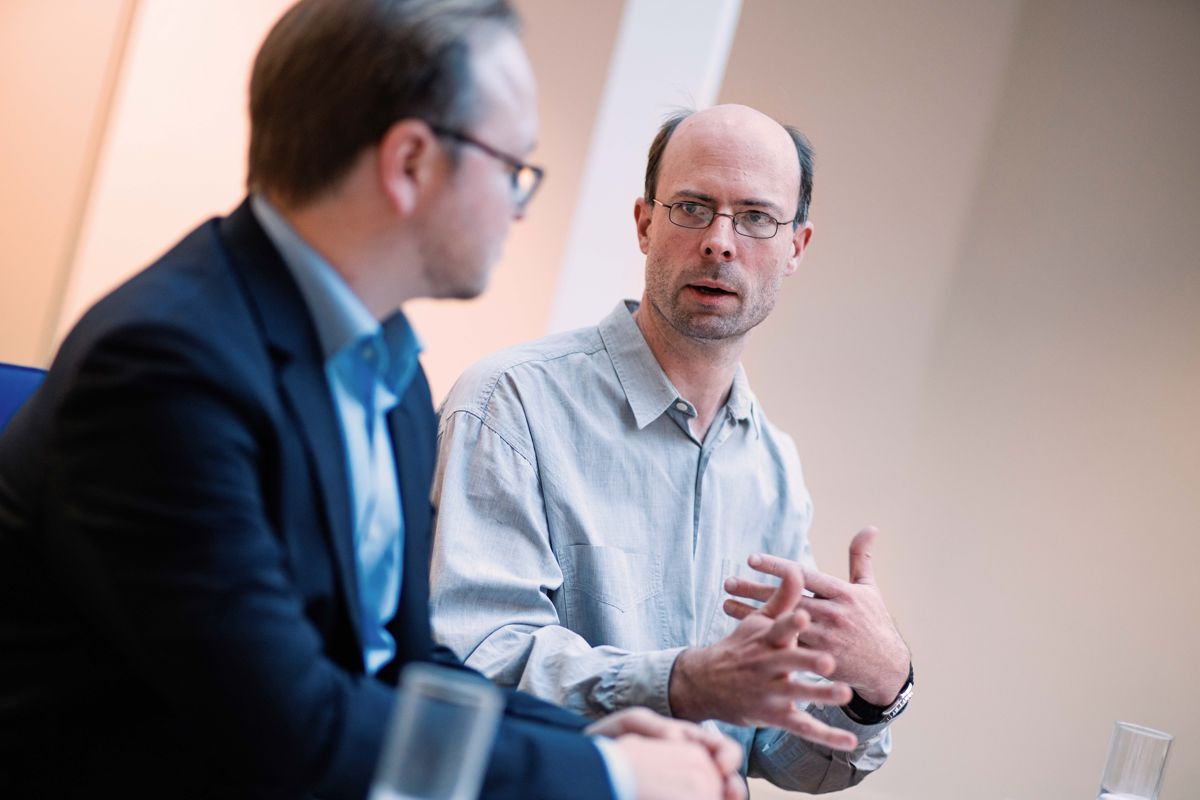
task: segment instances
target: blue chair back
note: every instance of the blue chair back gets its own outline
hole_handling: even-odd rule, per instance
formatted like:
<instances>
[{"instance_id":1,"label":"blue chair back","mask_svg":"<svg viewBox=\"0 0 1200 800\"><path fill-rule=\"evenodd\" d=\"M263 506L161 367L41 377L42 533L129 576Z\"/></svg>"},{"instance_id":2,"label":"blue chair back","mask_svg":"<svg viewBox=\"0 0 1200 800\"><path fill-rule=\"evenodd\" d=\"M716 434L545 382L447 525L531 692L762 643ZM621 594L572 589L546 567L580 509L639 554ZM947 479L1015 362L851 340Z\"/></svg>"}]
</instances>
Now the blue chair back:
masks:
<instances>
[{"instance_id":1,"label":"blue chair back","mask_svg":"<svg viewBox=\"0 0 1200 800\"><path fill-rule=\"evenodd\" d=\"M44 371L36 368L0 363L0 431L4 428L12 416L36 389L45 377Z\"/></svg>"}]
</instances>

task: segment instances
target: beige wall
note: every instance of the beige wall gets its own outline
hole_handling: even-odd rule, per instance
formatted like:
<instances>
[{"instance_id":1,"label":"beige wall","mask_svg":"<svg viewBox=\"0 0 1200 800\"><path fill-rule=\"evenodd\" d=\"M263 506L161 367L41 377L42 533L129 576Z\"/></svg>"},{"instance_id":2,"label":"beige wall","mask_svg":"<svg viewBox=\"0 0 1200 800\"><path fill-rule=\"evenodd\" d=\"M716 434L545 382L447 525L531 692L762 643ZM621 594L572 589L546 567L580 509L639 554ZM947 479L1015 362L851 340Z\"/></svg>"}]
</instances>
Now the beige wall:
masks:
<instances>
[{"instance_id":1,"label":"beige wall","mask_svg":"<svg viewBox=\"0 0 1200 800\"><path fill-rule=\"evenodd\" d=\"M138 0L129 38L81 228L56 329L60 339L96 299L155 259L184 233L211 215L229 211L242 198L248 130L245 111L250 62L268 27L289 3L285 0L191 3L174 0Z\"/></svg>"},{"instance_id":2,"label":"beige wall","mask_svg":"<svg viewBox=\"0 0 1200 800\"><path fill-rule=\"evenodd\" d=\"M143 267L202 219L230 210L242 197L245 172L247 82L252 57L268 28L291 0L216 0L202 4L160 0L100 0L88 7L97 18L61 29L51 6L20 0L10 7L0 3L4 38L13 40L12 73L21 77L0 94L5 121L12 119L22 147L0 152L0 166L22 179L0 188L0 310L0 359L45 366L62 336L97 298ZM537 74L556 78L542 82L540 104L542 131L535 161L548 169L532 220L516 225L487 296L469 303L413 303L409 310L427 345L425 362L436 396L442 395L465 366L495 348L538 336L545 328L578 189L583 162L621 10L619 3L564 4L546 0L519 0L525 18L525 40ZM75 51L86 61L43 83L41 65L51 56L69 65ZM114 64L106 97L97 88L105 54L122 44L124 57ZM112 32L122 13L130 20L127 39ZM573 25L589 32L582 40L561 35Z\"/></svg>"},{"instance_id":3,"label":"beige wall","mask_svg":"<svg viewBox=\"0 0 1200 800\"><path fill-rule=\"evenodd\" d=\"M917 656L918 700L898 725L895 758L882 773L844 796L875 800L1059 800L1095 791L1111 722L1118 717L1165 728L1178 736L1164 799L1184 800L1200 782L1200 694L1190 676L1200 652L1200 584L1189 576L1200 557L1200 424L1200 265L1191 231L1200 215L1200 6L1169 0L906 0L902 2L751 0L743 8L721 99L748 102L808 130L818 151L814 244L772 319L753 336L746 365L770 417L796 437L817 504L816 553L828 570L844 575L846 544L856 528L873 521L886 532L877 559L881 582ZM250 55L284 0L79 2L69 16L30 0L0 2L0 109L4 122L0 191L0 359L44 363L55 328L197 221L238 201L243 173L245 81ZM517 226L488 297L472 303L414 305L435 392L482 352L539 334L545 326L620 9L620 4L523 0L529 50L542 84L542 144L537 155L551 175L528 220Z\"/></svg>"},{"instance_id":4,"label":"beige wall","mask_svg":"<svg viewBox=\"0 0 1200 800\"><path fill-rule=\"evenodd\" d=\"M1163 797L1189 799L1200 784L1200 691L1193 676L1200 653L1200 585L1190 576L1200 556L1200 266L1191 232L1200 213L1200 7L1185 3L1062 0L1019 3L763 3L746 3L722 99L749 99L810 130L818 152L814 245L775 315L753 340L746 366L772 419L795 434L816 501L815 551L829 569L845 575L845 544L860 525L877 522L887 536L876 561L893 608L917 655L917 701L897 726L895 760L848 798L1047 800L1094 796L1113 719L1126 719L1163 728L1178 737ZM761 76L794 75L791 87Z\"/></svg>"},{"instance_id":5,"label":"beige wall","mask_svg":"<svg viewBox=\"0 0 1200 800\"><path fill-rule=\"evenodd\" d=\"M513 0L524 17L524 41L539 80L539 111L541 126L538 148L530 159L547 168L547 177L532 206L528 218L513 227L503 258L494 273L487 294L476 300L468 302L415 302L407 308L427 345L423 360L436 399L442 397L465 367L494 350L539 336L546 328L577 198L589 141L621 12L621 3L548 0ZM563 35L568 31L586 31L586 35Z\"/></svg>"},{"instance_id":6,"label":"beige wall","mask_svg":"<svg viewBox=\"0 0 1200 800\"><path fill-rule=\"evenodd\" d=\"M80 0L51 7L40 0L5 0L0 3L0 211L0 361L44 365L69 271L69 267L107 122L110 97L115 88L134 0Z\"/></svg>"}]
</instances>

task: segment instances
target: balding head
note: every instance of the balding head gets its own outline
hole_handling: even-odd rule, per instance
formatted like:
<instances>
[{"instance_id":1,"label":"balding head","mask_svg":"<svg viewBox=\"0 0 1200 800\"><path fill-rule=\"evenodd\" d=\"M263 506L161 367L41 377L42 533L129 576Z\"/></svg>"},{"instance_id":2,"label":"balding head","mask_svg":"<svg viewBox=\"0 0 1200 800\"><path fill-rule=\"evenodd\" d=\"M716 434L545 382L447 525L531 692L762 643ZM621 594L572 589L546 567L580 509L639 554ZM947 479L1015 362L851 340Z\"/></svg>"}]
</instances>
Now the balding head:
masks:
<instances>
[{"instance_id":1,"label":"balding head","mask_svg":"<svg viewBox=\"0 0 1200 800\"><path fill-rule=\"evenodd\" d=\"M634 213L640 248L646 256L645 316L638 315L639 325L661 344L677 339L739 350L745 333L765 319L776 303L782 280L797 270L812 233L812 223L796 221L804 212L804 192L811 184L800 164L808 155L808 145L766 115L745 106L725 105L682 116L666 125L652 148L646 198L636 200Z\"/></svg>"},{"instance_id":2,"label":"balding head","mask_svg":"<svg viewBox=\"0 0 1200 800\"><path fill-rule=\"evenodd\" d=\"M798 224L807 221L812 196L814 159L812 147L803 133L791 126L781 124L761 112L746 106L730 104L717 106L697 112L682 111L672 115L662 124L649 149L645 179L644 197L648 202L655 197L667 147L679 130L691 129L714 142L740 142L750 144L761 141L765 147L773 151L782 136L792 151L791 165L798 174L798 188L794 222Z\"/></svg>"}]
</instances>

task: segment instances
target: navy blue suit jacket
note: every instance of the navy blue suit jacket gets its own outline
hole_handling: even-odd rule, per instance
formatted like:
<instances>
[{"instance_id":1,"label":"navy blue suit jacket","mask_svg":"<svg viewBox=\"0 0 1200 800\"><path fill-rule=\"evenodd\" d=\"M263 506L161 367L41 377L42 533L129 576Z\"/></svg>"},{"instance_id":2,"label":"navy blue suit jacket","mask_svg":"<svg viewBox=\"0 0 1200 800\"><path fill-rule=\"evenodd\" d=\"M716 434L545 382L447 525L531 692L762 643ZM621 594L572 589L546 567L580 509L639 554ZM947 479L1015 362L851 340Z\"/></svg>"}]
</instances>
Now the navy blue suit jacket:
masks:
<instances>
[{"instance_id":1,"label":"navy blue suit jacket","mask_svg":"<svg viewBox=\"0 0 1200 800\"><path fill-rule=\"evenodd\" d=\"M364 675L346 458L314 328L298 290L276 251L245 204L228 218L209 221L90 311L65 341L39 393L14 417L0 439L0 796L58 796L88 788L138 796L361 797L366 791L393 703L393 686L400 665L417 659L457 663L431 640L427 604L431 525L429 491L435 453L435 418L424 373L418 375L389 419L404 502L406 533L402 592L392 625L398 657L375 678ZM578 732L584 719L512 692L485 780L485 798L611 797L606 773L594 746Z\"/></svg>"}]
</instances>

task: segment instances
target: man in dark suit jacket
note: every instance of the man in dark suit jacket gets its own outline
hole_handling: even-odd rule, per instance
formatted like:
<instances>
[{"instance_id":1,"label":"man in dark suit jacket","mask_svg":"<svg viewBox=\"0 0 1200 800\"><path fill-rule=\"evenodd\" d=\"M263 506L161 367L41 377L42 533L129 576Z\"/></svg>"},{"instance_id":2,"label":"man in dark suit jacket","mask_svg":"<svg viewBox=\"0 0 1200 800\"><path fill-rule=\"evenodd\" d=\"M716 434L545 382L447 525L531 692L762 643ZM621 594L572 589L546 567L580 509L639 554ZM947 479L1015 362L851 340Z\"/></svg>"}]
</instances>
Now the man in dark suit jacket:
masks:
<instances>
[{"instance_id":1,"label":"man in dark suit jacket","mask_svg":"<svg viewBox=\"0 0 1200 800\"><path fill-rule=\"evenodd\" d=\"M209 221L90 311L66 339L41 389L0 437L0 796L44 798L106 789L128 796L362 797L375 768L400 666L413 661L454 662L430 638L427 605L435 419L413 336L398 308L413 296L470 297L482 290L512 220L521 216L541 173L520 160L532 147L537 126L533 79L504 0L304 0L277 23L258 55L251 84L250 199L227 218ZM695 726L642 713L615 717L584 733L584 719L512 692L484 781L486 797L611 797L615 786L639 797L739 797L737 746ZM367 331L340 342L348 319Z\"/></svg>"}]
</instances>

